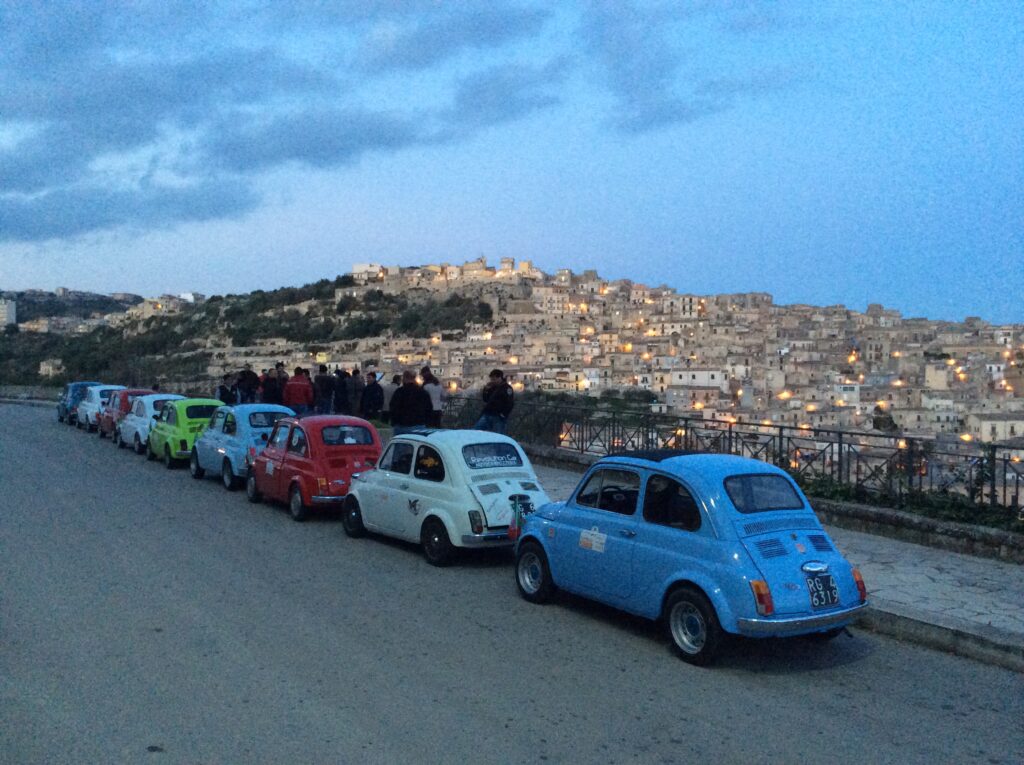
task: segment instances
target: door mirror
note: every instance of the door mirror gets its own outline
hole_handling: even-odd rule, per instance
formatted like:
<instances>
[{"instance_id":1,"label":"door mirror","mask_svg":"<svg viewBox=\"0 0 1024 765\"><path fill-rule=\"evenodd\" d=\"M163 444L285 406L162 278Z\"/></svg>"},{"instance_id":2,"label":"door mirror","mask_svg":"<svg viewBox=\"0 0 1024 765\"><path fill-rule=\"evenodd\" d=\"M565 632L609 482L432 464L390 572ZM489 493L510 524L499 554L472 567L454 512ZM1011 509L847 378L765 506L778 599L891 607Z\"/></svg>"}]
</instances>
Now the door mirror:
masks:
<instances>
[{"instance_id":1,"label":"door mirror","mask_svg":"<svg viewBox=\"0 0 1024 765\"><path fill-rule=\"evenodd\" d=\"M262 433L260 436L261 441L265 442L264 443L268 442L270 436L266 433Z\"/></svg>"},{"instance_id":2,"label":"door mirror","mask_svg":"<svg viewBox=\"0 0 1024 765\"><path fill-rule=\"evenodd\" d=\"M154 414L151 418L155 421L159 420L159 414Z\"/></svg>"}]
</instances>

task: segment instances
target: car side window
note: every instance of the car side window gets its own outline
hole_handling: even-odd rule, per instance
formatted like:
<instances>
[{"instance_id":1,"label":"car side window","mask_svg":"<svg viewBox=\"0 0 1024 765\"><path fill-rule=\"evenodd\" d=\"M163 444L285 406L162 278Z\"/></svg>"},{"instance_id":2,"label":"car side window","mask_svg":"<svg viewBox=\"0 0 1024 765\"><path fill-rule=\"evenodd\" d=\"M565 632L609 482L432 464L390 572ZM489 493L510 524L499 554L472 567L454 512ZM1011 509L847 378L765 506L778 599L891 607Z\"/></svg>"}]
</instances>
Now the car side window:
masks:
<instances>
[{"instance_id":1,"label":"car side window","mask_svg":"<svg viewBox=\"0 0 1024 765\"><path fill-rule=\"evenodd\" d=\"M218 428L224 420L225 414L224 412L215 412L210 421L208 425L208 429L211 430Z\"/></svg>"},{"instance_id":2,"label":"car side window","mask_svg":"<svg viewBox=\"0 0 1024 765\"><path fill-rule=\"evenodd\" d=\"M578 493L576 499L577 504L624 515L632 515L636 509L640 482L639 475L631 471L616 469L604 469L595 471L585 485Z\"/></svg>"},{"instance_id":3,"label":"car side window","mask_svg":"<svg viewBox=\"0 0 1024 765\"><path fill-rule=\"evenodd\" d=\"M145 406L142 401L138 401L135 405L133 411L135 415L140 417L144 416L145 412Z\"/></svg>"},{"instance_id":4,"label":"car side window","mask_svg":"<svg viewBox=\"0 0 1024 765\"><path fill-rule=\"evenodd\" d=\"M429 446L424 445L419 447L415 463L414 476L420 479L437 482L444 482L445 474L445 468L440 456L436 450Z\"/></svg>"},{"instance_id":5,"label":"car side window","mask_svg":"<svg viewBox=\"0 0 1024 765\"><path fill-rule=\"evenodd\" d=\"M288 452L303 456L307 456L307 440L306 435L301 428L295 427L292 432L288 447Z\"/></svg>"},{"instance_id":6,"label":"car side window","mask_svg":"<svg viewBox=\"0 0 1024 765\"><path fill-rule=\"evenodd\" d=\"M228 413L224 419L223 427L223 431L225 434L232 435L236 433L237 429L236 419L234 414Z\"/></svg>"},{"instance_id":7,"label":"car side window","mask_svg":"<svg viewBox=\"0 0 1024 765\"><path fill-rule=\"evenodd\" d=\"M275 428L268 442L268 448L283 448L287 442L289 433L289 424L278 424Z\"/></svg>"},{"instance_id":8,"label":"car side window","mask_svg":"<svg viewBox=\"0 0 1024 765\"><path fill-rule=\"evenodd\" d=\"M643 507L643 518L651 523L688 531L697 531L701 525L701 516L699 508L691 493L679 482L666 476L652 475L647 482Z\"/></svg>"},{"instance_id":9,"label":"car side window","mask_svg":"<svg viewBox=\"0 0 1024 765\"><path fill-rule=\"evenodd\" d=\"M390 446L378 465L379 469L397 473L408 474L412 466L413 456L413 445L403 442L395 442Z\"/></svg>"},{"instance_id":10,"label":"car side window","mask_svg":"<svg viewBox=\"0 0 1024 765\"><path fill-rule=\"evenodd\" d=\"M164 412L167 424L171 425L175 425L177 420L176 413L176 409L173 407L169 407L164 410Z\"/></svg>"}]
</instances>

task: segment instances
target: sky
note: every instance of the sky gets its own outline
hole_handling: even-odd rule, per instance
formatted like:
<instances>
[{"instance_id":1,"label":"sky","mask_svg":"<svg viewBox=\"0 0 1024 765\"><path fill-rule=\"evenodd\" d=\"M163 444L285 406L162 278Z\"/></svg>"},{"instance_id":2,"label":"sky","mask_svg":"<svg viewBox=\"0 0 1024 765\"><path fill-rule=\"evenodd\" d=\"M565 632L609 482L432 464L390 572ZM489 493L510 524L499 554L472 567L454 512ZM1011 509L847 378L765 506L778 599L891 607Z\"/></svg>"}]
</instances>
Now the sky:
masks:
<instances>
[{"instance_id":1,"label":"sky","mask_svg":"<svg viewBox=\"0 0 1024 765\"><path fill-rule=\"evenodd\" d=\"M1012 2L707 2L541 2L398 0L269 3L145 2L0 2L0 289L69 287L104 292L225 294L304 283L350 271L354 262L409 265L513 257L550 272L567 267L698 294L766 290L780 303L843 304L858 311L876 301L910 316L955 320L974 315L996 323L1024 322L1024 3Z\"/></svg>"}]
</instances>

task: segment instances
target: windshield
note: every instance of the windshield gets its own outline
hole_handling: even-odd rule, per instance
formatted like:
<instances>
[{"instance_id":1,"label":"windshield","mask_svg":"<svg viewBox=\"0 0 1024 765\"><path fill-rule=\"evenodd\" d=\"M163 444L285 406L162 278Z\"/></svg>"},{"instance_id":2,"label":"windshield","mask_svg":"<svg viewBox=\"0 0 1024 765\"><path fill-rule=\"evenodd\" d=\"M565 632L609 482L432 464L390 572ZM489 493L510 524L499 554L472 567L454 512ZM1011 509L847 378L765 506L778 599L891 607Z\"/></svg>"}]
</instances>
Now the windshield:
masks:
<instances>
[{"instance_id":1,"label":"windshield","mask_svg":"<svg viewBox=\"0 0 1024 765\"><path fill-rule=\"evenodd\" d=\"M321 436L323 443L327 446L356 445L373 445L373 437L368 428L356 426L340 425L322 428Z\"/></svg>"},{"instance_id":2,"label":"windshield","mask_svg":"<svg viewBox=\"0 0 1024 765\"><path fill-rule=\"evenodd\" d=\"M254 412L250 414L248 419L250 427L257 429L271 429L278 420L288 415L284 412L270 411L264 411L262 412Z\"/></svg>"},{"instance_id":3,"label":"windshield","mask_svg":"<svg viewBox=\"0 0 1024 765\"><path fill-rule=\"evenodd\" d=\"M212 415L214 411L218 408L218 405L194 405L186 407L186 417L191 420L198 419L208 420Z\"/></svg>"},{"instance_id":4,"label":"windshield","mask_svg":"<svg viewBox=\"0 0 1024 765\"><path fill-rule=\"evenodd\" d=\"M513 444L499 442L468 445L463 447L462 451L466 464L472 469L518 467L524 465L518 450Z\"/></svg>"},{"instance_id":5,"label":"windshield","mask_svg":"<svg viewBox=\"0 0 1024 765\"><path fill-rule=\"evenodd\" d=\"M751 513L778 510L803 509L804 503L790 481L779 475L763 474L761 475L745 475L728 477L724 482L725 489L736 508L742 513Z\"/></svg>"}]
</instances>

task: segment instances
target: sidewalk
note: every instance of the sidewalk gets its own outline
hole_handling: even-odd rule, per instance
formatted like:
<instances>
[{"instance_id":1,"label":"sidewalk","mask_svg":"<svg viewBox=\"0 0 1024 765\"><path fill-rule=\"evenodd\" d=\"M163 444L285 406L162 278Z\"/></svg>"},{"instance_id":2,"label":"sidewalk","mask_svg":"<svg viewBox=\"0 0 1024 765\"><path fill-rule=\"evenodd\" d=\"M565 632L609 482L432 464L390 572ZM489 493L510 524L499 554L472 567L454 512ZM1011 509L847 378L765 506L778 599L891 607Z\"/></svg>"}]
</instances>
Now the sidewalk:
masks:
<instances>
[{"instance_id":1,"label":"sidewalk","mask_svg":"<svg viewBox=\"0 0 1024 765\"><path fill-rule=\"evenodd\" d=\"M950 552L826 525L827 531L848 559L860 568L869 590L869 612L859 621L858 626L902 639L1024 672L1024 567L1012 564ZM564 500L577 485L581 473L541 465L535 467L543 486L553 500Z\"/></svg>"}]
</instances>

